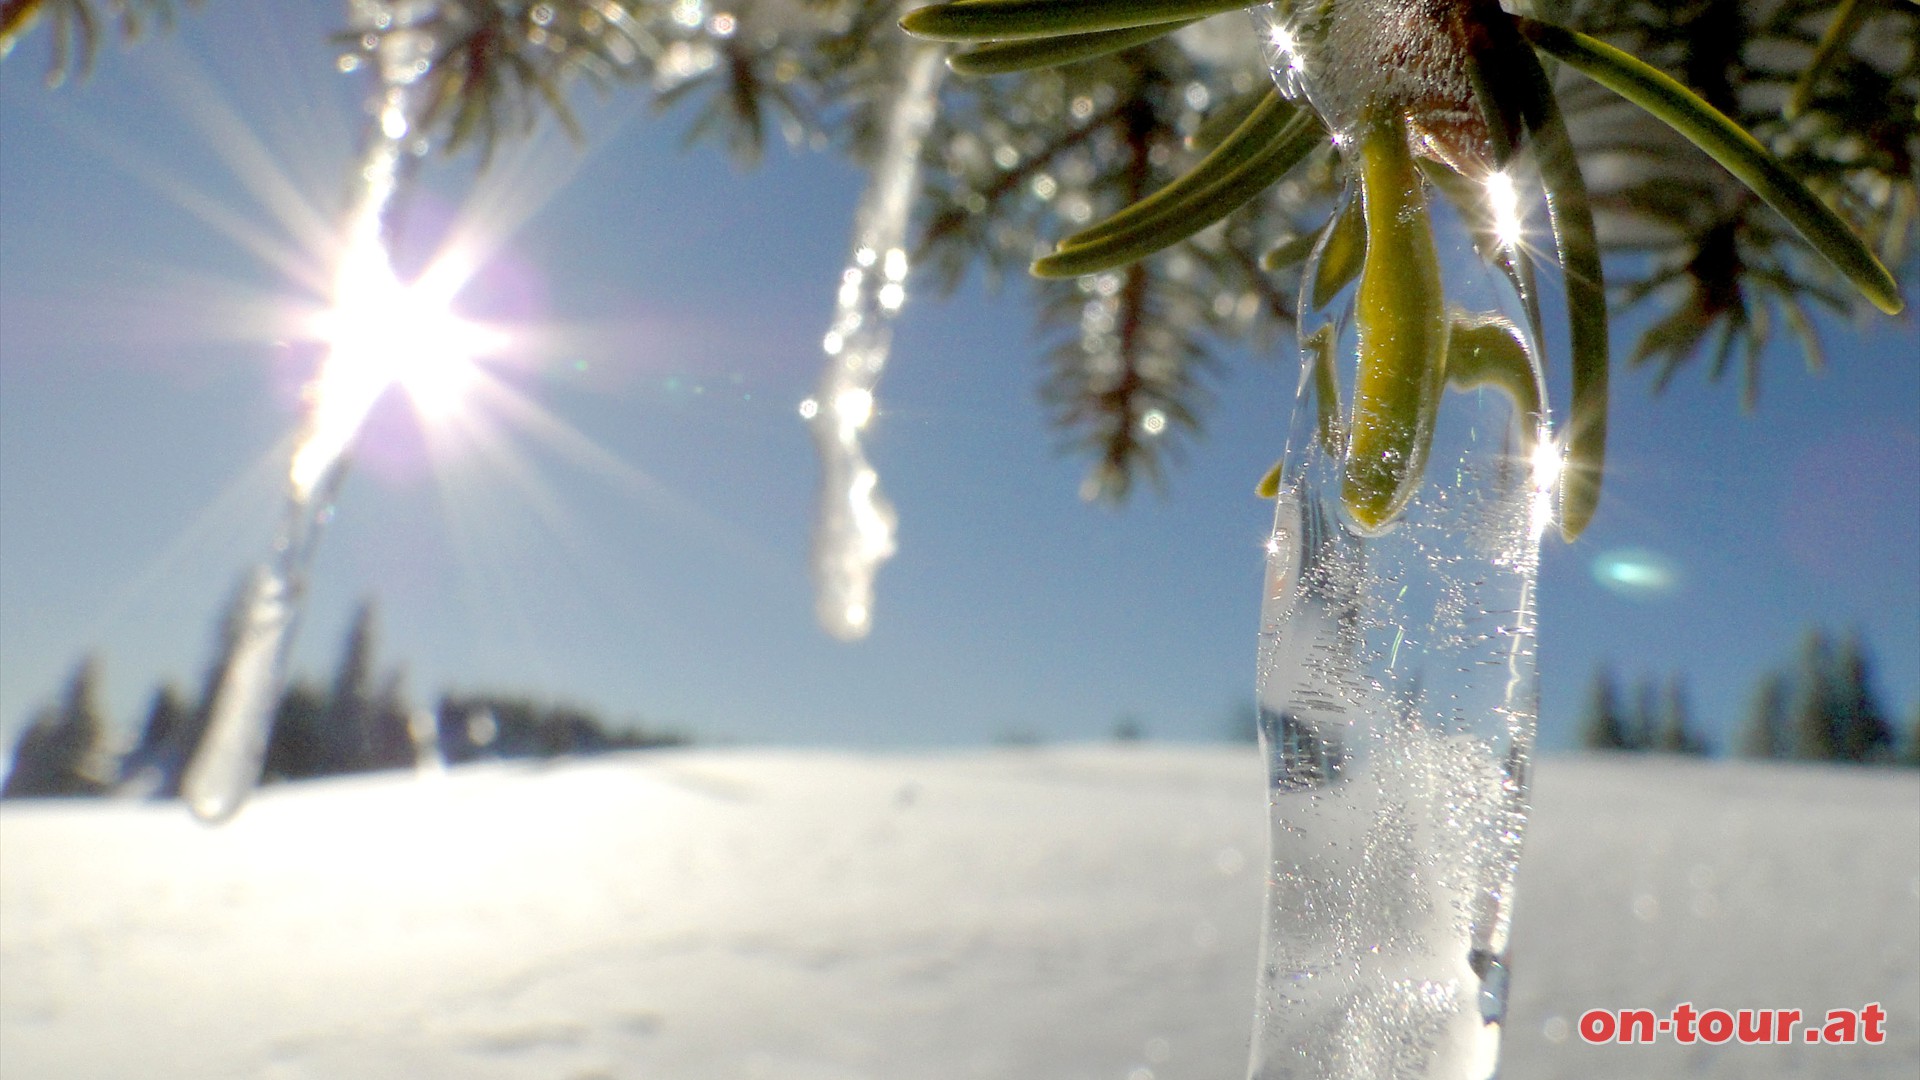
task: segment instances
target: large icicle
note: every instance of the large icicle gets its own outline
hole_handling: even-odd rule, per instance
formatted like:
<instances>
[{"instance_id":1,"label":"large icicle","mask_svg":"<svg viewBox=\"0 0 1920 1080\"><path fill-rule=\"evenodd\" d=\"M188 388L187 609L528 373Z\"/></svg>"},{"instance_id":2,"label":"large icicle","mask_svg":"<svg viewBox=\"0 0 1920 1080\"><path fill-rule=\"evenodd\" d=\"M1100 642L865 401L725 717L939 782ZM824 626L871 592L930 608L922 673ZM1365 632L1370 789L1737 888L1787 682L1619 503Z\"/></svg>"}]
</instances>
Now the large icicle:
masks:
<instances>
[{"instance_id":1,"label":"large icicle","mask_svg":"<svg viewBox=\"0 0 1920 1080\"><path fill-rule=\"evenodd\" d=\"M1248 1080L1491 1080L1507 1020L1508 946L1537 715L1535 590L1541 540L1552 523L1562 463L1542 371L1560 339L1540 325L1537 288L1562 289L1551 266L1532 267L1521 243L1526 219L1545 220L1548 200L1530 147L1501 163L1475 95L1464 40L1443 4L1432 9L1386 0L1345 0L1336 4L1280 4L1257 15L1281 91L1305 98L1335 132L1350 181L1340 212L1303 266L1298 325L1302 374L1281 473L1262 604L1258 704L1270 782L1268 897Z\"/></svg>"},{"instance_id":2,"label":"large icicle","mask_svg":"<svg viewBox=\"0 0 1920 1080\"><path fill-rule=\"evenodd\" d=\"M895 512L879 490L878 475L865 456L860 436L875 411L874 389L889 354L892 321L904 302L909 259L904 243L919 184L921 146L933 118L944 65L940 46L906 45L903 79L884 128L882 149L856 212L852 257L841 279L834 320L822 343L828 361L816 395L801 403L800 414L811 426L821 459L822 475L813 554L818 619L824 629L842 640L862 639L871 628L874 577L880 564L895 553Z\"/></svg>"},{"instance_id":3,"label":"large icicle","mask_svg":"<svg viewBox=\"0 0 1920 1080\"><path fill-rule=\"evenodd\" d=\"M420 137L413 130L419 107L417 87L433 56L433 39L423 28L436 12L438 0L352 0L352 26L378 38L372 55L379 76L368 145L354 178L352 209L334 281L332 346L313 388L311 411L290 466L284 514L271 559L257 571L249 585L239 637L211 704L208 726L182 780L182 795L194 815L209 822L222 822L238 811L258 781L317 542L349 462L349 453L372 406L396 379L395 363L420 360L426 344L391 317L406 298L391 269L386 240L388 217L406 160Z\"/></svg>"}]
</instances>

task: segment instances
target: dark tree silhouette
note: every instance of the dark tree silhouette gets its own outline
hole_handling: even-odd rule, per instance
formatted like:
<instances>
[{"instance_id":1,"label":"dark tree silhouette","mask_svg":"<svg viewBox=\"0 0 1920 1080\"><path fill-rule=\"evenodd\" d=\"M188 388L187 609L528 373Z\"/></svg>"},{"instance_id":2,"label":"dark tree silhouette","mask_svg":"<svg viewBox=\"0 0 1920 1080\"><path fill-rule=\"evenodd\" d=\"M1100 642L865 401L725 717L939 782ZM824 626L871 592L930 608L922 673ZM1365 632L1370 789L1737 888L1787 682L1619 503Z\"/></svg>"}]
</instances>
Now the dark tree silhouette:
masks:
<instances>
[{"instance_id":1,"label":"dark tree silhouette","mask_svg":"<svg viewBox=\"0 0 1920 1080\"><path fill-rule=\"evenodd\" d=\"M1861 762L1889 761L1894 757L1895 729L1873 686L1871 655L1856 631L1837 641L1823 628L1809 631L1800 649L1796 672L1772 671L1761 684L1742 744L1746 754L1762 757L1795 757L1803 760Z\"/></svg>"},{"instance_id":2,"label":"dark tree silhouette","mask_svg":"<svg viewBox=\"0 0 1920 1080\"><path fill-rule=\"evenodd\" d=\"M1582 744L1589 749L1614 751L1634 749L1631 725L1623 709L1617 677L1610 666L1603 665L1596 669L1590 694L1587 716L1583 724Z\"/></svg>"},{"instance_id":3,"label":"dark tree silhouette","mask_svg":"<svg viewBox=\"0 0 1920 1080\"><path fill-rule=\"evenodd\" d=\"M157 688L151 698L139 739L120 764L118 788L123 794L153 796L162 782L162 763L170 748L195 721L196 708L175 683L169 681Z\"/></svg>"},{"instance_id":4,"label":"dark tree silhouette","mask_svg":"<svg viewBox=\"0 0 1920 1080\"><path fill-rule=\"evenodd\" d=\"M685 744L687 739L679 733L650 729L636 724L615 730L590 711L571 705L546 705L524 696L478 693L443 695L436 713L437 744L442 759L449 765L488 759L522 759L591 754L623 749L641 749Z\"/></svg>"},{"instance_id":5,"label":"dark tree silhouette","mask_svg":"<svg viewBox=\"0 0 1920 1080\"><path fill-rule=\"evenodd\" d=\"M374 770L414 767L417 757L402 677L397 670L377 679L377 607L371 600L361 603L349 624L333 679L326 689L305 681L292 681L285 691L276 711L264 771L268 779L289 780Z\"/></svg>"},{"instance_id":6,"label":"dark tree silhouette","mask_svg":"<svg viewBox=\"0 0 1920 1080\"><path fill-rule=\"evenodd\" d=\"M1701 756L1710 752L1710 747L1703 737L1694 730L1689 697L1684 676L1677 673L1670 676L1665 685L1660 718L1652 739L1650 749L1666 753Z\"/></svg>"},{"instance_id":7,"label":"dark tree silhouette","mask_svg":"<svg viewBox=\"0 0 1920 1080\"><path fill-rule=\"evenodd\" d=\"M324 771L334 773L361 771L369 767L371 759L371 733L374 704L376 613L372 601L362 601L349 626L327 700L327 709L322 728Z\"/></svg>"},{"instance_id":8,"label":"dark tree silhouette","mask_svg":"<svg viewBox=\"0 0 1920 1080\"><path fill-rule=\"evenodd\" d=\"M1835 759L1852 762L1876 761L1889 756L1893 745L1893 728L1872 684L1872 665L1870 657L1858 634L1854 631L1843 640L1834 652L1832 673L1834 714L1829 721L1831 750Z\"/></svg>"},{"instance_id":9,"label":"dark tree silhouette","mask_svg":"<svg viewBox=\"0 0 1920 1080\"><path fill-rule=\"evenodd\" d=\"M283 781L313 778L333 771L329 752L328 727L331 710L327 693L311 681L296 679L288 684L276 709L263 768L263 780Z\"/></svg>"},{"instance_id":10,"label":"dark tree silhouette","mask_svg":"<svg viewBox=\"0 0 1920 1080\"><path fill-rule=\"evenodd\" d=\"M1632 706L1627 726L1628 750L1645 751L1654 748L1657 733L1661 727L1662 706L1661 693L1657 682L1653 678L1643 675L1635 680Z\"/></svg>"},{"instance_id":11,"label":"dark tree silhouette","mask_svg":"<svg viewBox=\"0 0 1920 1080\"><path fill-rule=\"evenodd\" d=\"M66 797L101 794L109 788L112 776L105 726L98 704L99 661L89 655L76 667L59 702L39 710L17 742L4 787L0 787L0 798Z\"/></svg>"},{"instance_id":12,"label":"dark tree silhouette","mask_svg":"<svg viewBox=\"0 0 1920 1080\"><path fill-rule=\"evenodd\" d=\"M1811 760L1834 760L1837 756L1838 743L1834 720L1839 710L1840 690L1834 677L1834 646L1824 628L1808 632L1801 649L1798 689L1793 715L1795 757Z\"/></svg>"},{"instance_id":13,"label":"dark tree silhouette","mask_svg":"<svg viewBox=\"0 0 1920 1080\"><path fill-rule=\"evenodd\" d=\"M385 676L372 700L368 720L366 768L377 770L414 768L418 763L420 752L413 727L412 711L408 705L403 674L397 668Z\"/></svg>"},{"instance_id":14,"label":"dark tree silhouette","mask_svg":"<svg viewBox=\"0 0 1920 1080\"><path fill-rule=\"evenodd\" d=\"M1740 746L1741 752L1748 757L1772 759L1789 757L1791 749L1790 711L1794 692L1792 680L1786 673L1775 670L1766 676L1757 690Z\"/></svg>"}]
</instances>

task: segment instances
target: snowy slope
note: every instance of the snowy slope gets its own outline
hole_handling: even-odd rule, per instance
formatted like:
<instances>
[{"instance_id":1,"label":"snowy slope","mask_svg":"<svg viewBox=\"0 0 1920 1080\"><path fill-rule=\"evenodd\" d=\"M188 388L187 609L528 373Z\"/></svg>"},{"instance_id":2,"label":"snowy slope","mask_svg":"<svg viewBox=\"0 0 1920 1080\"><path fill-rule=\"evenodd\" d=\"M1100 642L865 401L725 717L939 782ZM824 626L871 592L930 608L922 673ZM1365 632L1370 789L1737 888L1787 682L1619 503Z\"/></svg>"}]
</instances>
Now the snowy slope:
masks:
<instances>
[{"instance_id":1,"label":"snowy slope","mask_svg":"<svg viewBox=\"0 0 1920 1080\"><path fill-rule=\"evenodd\" d=\"M0 811L0 1073L6 1080L392 1078L911 1080L918 1078L1240 1080L1250 1020L1264 841L1260 765L1250 750L1141 747L1001 751L913 757L762 751L693 751L622 756L540 769L488 765L429 779L362 778L271 790L222 830L196 826L177 805L12 805ZM1920 1068L1920 775L1656 761L1547 760L1537 771L1537 812L1522 873L1506 1077L1914 1077ZM1686 999L1700 1007L1795 1007L1811 1012L1879 1000L1889 1012L1887 1045L1849 1048L1584 1047L1570 1028L1589 1006L1667 1008Z\"/></svg>"}]
</instances>

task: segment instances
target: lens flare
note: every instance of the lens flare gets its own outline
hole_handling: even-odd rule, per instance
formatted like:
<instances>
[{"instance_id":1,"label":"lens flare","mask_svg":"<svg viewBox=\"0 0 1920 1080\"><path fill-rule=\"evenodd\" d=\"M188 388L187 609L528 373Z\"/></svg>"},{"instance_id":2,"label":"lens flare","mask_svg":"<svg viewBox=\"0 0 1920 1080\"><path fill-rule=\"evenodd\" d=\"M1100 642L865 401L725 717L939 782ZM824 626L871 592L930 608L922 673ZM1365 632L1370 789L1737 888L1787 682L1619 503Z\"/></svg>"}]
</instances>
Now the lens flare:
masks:
<instances>
[{"instance_id":1,"label":"lens flare","mask_svg":"<svg viewBox=\"0 0 1920 1080\"><path fill-rule=\"evenodd\" d=\"M1600 585L1622 596L1633 599L1654 599L1673 591L1680 586L1680 574L1672 561L1656 552L1636 548L1614 550L1603 553L1593 563L1592 574Z\"/></svg>"},{"instance_id":2,"label":"lens flare","mask_svg":"<svg viewBox=\"0 0 1920 1080\"><path fill-rule=\"evenodd\" d=\"M473 274L471 265L455 256L443 256L416 283L404 283L397 278L377 228L362 228L349 245L337 272L333 306L315 318L311 336L329 346L328 356L313 387L309 429L294 456L289 478L300 498L310 496L330 468L347 452L373 407L388 389L397 385L407 393L417 412L428 421L444 420L460 410L479 375L477 360L503 349L505 334L462 318L451 309L453 298Z\"/></svg>"}]
</instances>

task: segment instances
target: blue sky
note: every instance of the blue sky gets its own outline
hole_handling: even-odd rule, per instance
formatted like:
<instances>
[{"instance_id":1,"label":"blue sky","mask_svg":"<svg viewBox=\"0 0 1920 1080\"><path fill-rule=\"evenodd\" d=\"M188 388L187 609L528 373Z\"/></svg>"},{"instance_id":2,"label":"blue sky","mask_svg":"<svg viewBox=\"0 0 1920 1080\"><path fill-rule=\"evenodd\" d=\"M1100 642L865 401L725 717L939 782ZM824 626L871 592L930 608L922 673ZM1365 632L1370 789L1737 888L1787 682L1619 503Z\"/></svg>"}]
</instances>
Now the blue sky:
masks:
<instances>
[{"instance_id":1,"label":"blue sky","mask_svg":"<svg viewBox=\"0 0 1920 1080\"><path fill-rule=\"evenodd\" d=\"M588 147L551 137L499 162L484 187L507 206L539 206L464 298L468 314L544 328L500 373L571 435L557 442L507 423L493 451L457 453L431 468L404 406L382 405L323 542L294 668L325 675L356 603L379 598L384 656L402 663L422 704L444 688L528 690L720 739L880 746L967 743L1016 732L1058 739L1104 737L1124 714L1166 738L1216 738L1251 692L1265 507L1249 491L1283 440L1293 373L1272 357L1230 356L1207 433L1174 472L1169 492L1112 512L1077 500L1083 462L1058 455L1035 391L1041 368L1019 282L992 295L974 280L951 299L916 290L899 327L868 449L901 516L900 554L881 571L874 635L844 646L816 629L805 562L816 468L795 404L812 390L861 177L842 161L776 149L758 171L738 172L713 148L679 149L683 117L652 118L633 94L587 107ZM103 57L92 79L51 93L40 82L44 42L32 39L0 68L0 721L7 741L87 649L103 656L112 710L130 724L158 679L198 680L219 608L240 572L266 554L312 347L285 343L286 313L315 294L237 236L298 248L266 185L281 182L326 215L342 206L358 128L358 83L333 71L331 4L299 14L234 7L187 17L173 36ZM1544 741L1570 742L1596 662L1610 661L1623 676L1686 674L1697 715L1712 728L1738 719L1764 670L1790 659L1807 627L1859 628L1875 652L1881 695L1904 722L1920 699L1920 374L1911 322L1881 319L1860 328L1826 325L1831 369L1813 378L1784 350L1771 358L1760 408L1742 416L1736 390L1691 369L1656 399L1645 371L1618 375L1607 491L1597 523L1576 546L1548 542L1541 590ZM408 219L426 237L469 197L468 168L430 173ZM1620 552L1648 553L1671 570L1670 588L1621 592L1595 574ZM242 162L240 130L259 140L258 161Z\"/></svg>"}]
</instances>

